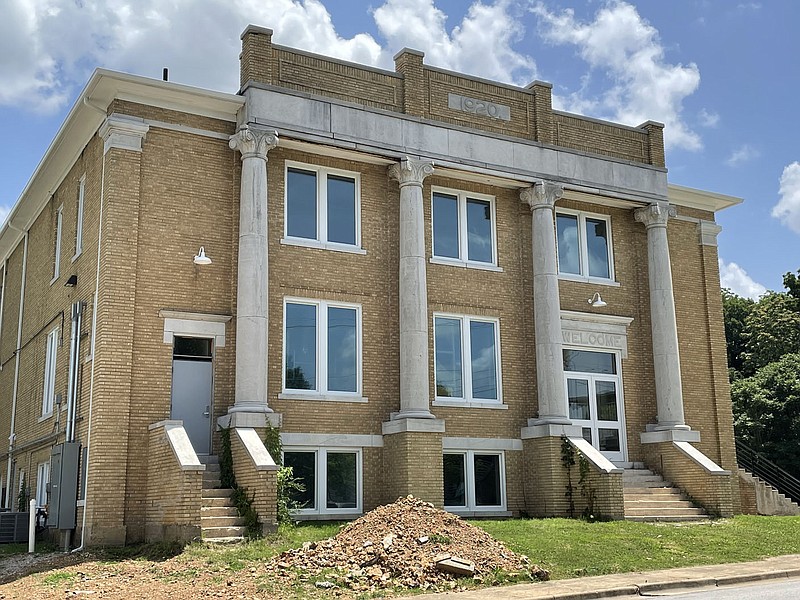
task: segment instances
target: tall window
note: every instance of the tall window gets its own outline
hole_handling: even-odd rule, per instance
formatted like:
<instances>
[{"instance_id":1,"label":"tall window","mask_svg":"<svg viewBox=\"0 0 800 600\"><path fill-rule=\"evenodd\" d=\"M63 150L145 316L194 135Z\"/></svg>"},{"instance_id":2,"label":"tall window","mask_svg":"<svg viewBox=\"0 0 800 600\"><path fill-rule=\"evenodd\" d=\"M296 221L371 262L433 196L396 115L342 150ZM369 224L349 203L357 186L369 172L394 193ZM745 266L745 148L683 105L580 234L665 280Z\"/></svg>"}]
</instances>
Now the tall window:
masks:
<instances>
[{"instance_id":1,"label":"tall window","mask_svg":"<svg viewBox=\"0 0 800 600\"><path fill-rule=\"evenodd\" d=\"M443 469L444 503L445 508L456 512L460 510L480 511L505 510L505 480L503 452L469 450L457 452L444 452L443 457Z\"/></svg>"},{"instance_id":2,"label":"tall window","mask_svg":"<svg viewBox=\"0 0 800 600\"><path fill-rule=\"evenodd\" d=\"M62 233L63 211L63 204L57 209L56 216L56 224L54 246L54 262L52 283L58 279L60 274L60 265L61 245Z\"/></svg>"},{"instance_id":3,"label":"tall window","mask_svg":"<svg viewBox=\"0 0 800 600\"><path fill-rule=\"evenodd\" d=\"M358 396L361 390L361 325L360 306L356 305L304 299L287 299L285 303L284 320L284 390L299 393L303 392L329 395Z\"/></svg>"},{"instance_id":4,"label":"tall window","mask_svg":"<svg viewBox=\"0 0 800 600\"><path fill-rule=\"evenodd\" d=\"M42 416L48 416L53 413L55 385L57 346L58 346L58 329L54 329L47 335L45 360L44 379L42 409Z\"/></svg>"},{"instance_id":5,"label":"tall window","mask_svg":"<svg viewBox=\"0 0 800 600\"><path fill-rule=\"evenodd\" d=\"M452 262L481 265L497 265L494 218L494 197L447 190L434 190L432 200L433 254L434 258Z\"/></svg>"},{"instance_id":6,"label":"tall window","mask_svg":"<svg viewBox=\"0 0 800 600\"><path fill-rule=\"evenodd\" d=\"M82 252L82 233L84 209L85 185L85 173L80 179L79 183L77 207L76 224L75 251L73 258L74 261Z\"/></svg>"},{"instance_id":7,"label":"tall window","mask_svg":"<svg viewBox=\"0 0 800 600\"><path fill-rule=\"evenodd\" d=\"M49 461L44 463L39 463L37 468L36 499L37 507L44 507L47 503L47 486L49 482L50 469L50 465Z\"/></svg>"},{"instance_id":8,"label":"tall window","mask_svg":"<svg viewBox=\"0 0 800 600\"><path fill-rule=\"evenodd\" d=\"M499 344L499 322L495 319L491 319L453 315L434 315L434 339L436 396L437 400L483 401L501 402Z\"/></svg>"},{"instance_id":9,"label":"tall window","mask_svg":"<svg viewBox=\"0 0 800 600\"><path fill-rule=\"evenodd\" d=\"M360 247L360 179L357 173L327 169L306 165L287 163L286 179L285 226L286 241L296 242L333 248Z\"/></svg>"},{"instance_id":10,"label":"tall window","mask_svg":"<svg viewBox=\"0 0 800 600\"><path fill-rule=\"evenodd\" d=\"M283 454L284 466L292 467L294 477L300 480L304 489L291 491L292 499L298 504L298 514L350 514L362 512L362 458L360 449L328 448L285 448Z\"/></svg>"},{"instance_id":11,"label":"tall window","mask_svg":"<svg viewBox=\"0 0 800 600\"><path fill-rule=\"evenodd\" d=\"M579 212L559 212L556 217L559 274L589 279L613 279L613 267L610 225L610 217Z\"/></svg>"}]
</instances>

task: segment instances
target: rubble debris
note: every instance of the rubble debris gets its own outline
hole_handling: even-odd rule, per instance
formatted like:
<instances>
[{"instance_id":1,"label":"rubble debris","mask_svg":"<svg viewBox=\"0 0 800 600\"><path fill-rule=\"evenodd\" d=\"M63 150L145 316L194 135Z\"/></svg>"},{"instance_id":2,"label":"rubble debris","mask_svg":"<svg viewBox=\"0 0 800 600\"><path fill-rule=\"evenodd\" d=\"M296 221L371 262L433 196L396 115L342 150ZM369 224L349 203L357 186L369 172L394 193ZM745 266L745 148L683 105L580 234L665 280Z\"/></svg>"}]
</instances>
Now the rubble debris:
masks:
<instances>
[{"instance_id":1,"label":"rubble debris","mask_svg":"<svg viewBox=\"0 0 800 600\"><path fill-rule=\"evenodd\" d=\"M483 530L464 521L457 516L436 508L431 504L409 496L388 505L381 506L345 526L334 537L287 551L275 557L264 568L277 578L290 579L297 576L297 570L311 577L321 576L325 582L360 592L388 589L400 591L404 589L447 590L458 588L460 577L471 577L470 582L481 582L501 571L512 576L524 575L534 579L547 580L549 573L533 565L526 556L517 555Z\"/></svg>"},{"instance_id":2,"label":"rubble debris","mask_svg":"<svg viewBox=\"0 0 800 600\"><path fill-rule=\"evenodd\" d=\"M462 575L473 576L475 573L475 565L473 562L457 557L449 556L448 554L447 558L440 559L435 561L436 568L441 571L452 573L456 575Z\"/></svg>"}]
</instances>

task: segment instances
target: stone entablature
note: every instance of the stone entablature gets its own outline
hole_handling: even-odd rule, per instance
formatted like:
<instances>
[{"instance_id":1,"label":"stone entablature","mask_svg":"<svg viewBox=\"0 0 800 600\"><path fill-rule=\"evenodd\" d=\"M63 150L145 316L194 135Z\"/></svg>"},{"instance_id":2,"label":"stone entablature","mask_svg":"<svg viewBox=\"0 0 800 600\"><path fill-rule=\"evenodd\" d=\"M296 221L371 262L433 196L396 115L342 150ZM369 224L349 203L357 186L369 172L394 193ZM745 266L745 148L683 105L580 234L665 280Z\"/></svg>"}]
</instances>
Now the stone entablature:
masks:
<instances>
[{"instance_id":1,"label":"stone entablature","mask_svg":"<svg viewBox=\"0 0 800 600\"><path fill-rule=\"evenodd\" d=\"M272 44L272 30L250 26L242 34L241 83L243 92L251 82L295 90L454 125L490 132L661 167L665 165L662 124L651 122L631 127L552 110L552 84L536 81L523 88L423 65L424 53L406 48L395 56L395 72L360 65Z\"/></svg>"}]
</instances>

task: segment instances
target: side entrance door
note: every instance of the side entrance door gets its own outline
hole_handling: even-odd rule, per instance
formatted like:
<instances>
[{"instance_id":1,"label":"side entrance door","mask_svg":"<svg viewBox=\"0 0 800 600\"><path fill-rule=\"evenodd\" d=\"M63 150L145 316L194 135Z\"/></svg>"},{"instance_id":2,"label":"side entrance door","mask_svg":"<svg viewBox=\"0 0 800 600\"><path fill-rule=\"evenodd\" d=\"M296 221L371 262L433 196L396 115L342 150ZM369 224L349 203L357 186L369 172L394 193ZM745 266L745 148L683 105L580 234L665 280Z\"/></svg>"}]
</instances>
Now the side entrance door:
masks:
<instances>
[{"instance_id":1,"label":"side entrance door","mask_svg":"<svg viewBox=\"0 0 800 600\"><path fill-rule=\"evenodd\" d=\"M626 453L623 405L620 389L621 385L616 353L610 353L564 349L564 365L570 418L574 425L582 426L583 437L612 462L624 462Z\"/></svg>"},{"instance_id":2,"label":"side entrance door","mask_svg":"<svg viewBox=\"0 0 800 600\"><path fill-rule=\"evenodd\" d=\"M183 421L184 427L196 453L200 455L210 454L211 444L213 372L212 340L207 338L176 337L174 339L172 378L171 419Z\"/></svg>"}]
</instances>

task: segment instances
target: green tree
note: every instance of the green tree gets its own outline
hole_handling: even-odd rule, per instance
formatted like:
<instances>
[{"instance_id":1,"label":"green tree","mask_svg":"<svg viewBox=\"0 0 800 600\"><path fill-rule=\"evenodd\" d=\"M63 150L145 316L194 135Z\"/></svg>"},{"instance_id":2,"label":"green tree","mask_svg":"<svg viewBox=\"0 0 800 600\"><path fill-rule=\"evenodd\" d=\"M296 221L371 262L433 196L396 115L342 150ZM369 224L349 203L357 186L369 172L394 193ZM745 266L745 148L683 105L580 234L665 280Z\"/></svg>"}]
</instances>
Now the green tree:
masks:
<instances>
[{"instance_id":1,"label":"green tree","mask_svg":"<svg viewBox=\"0 0 800 600\"><path fill-rule=\"evenodd\" d=\"M797 454L800 447L800 353L790 353L759 369L753 376L734 381L731 388L736 437L767 457L787 471L800 478L800 459Z\"/></svg>"},{"instance_id":2,"label":"green tree","mask_svg":"<svg viewBox=\"0 0 800 600\"><path fill-rule=\"evenodd\" d=\"M789 294L794 298L800 301L800 270L799 268L796 275L790 272L786 273L783 277L783 283Z\"/></svg>"},{"instance_id":3,"label":"green tree","mask_svg":"<svg viewBox=\"0 0 800 600\"><path fill-rule=\"evenodd\" d=\"M758 370L790 353L800 353L800 302L787 292L768 292L759 299L745 319L745 352L741 355L744 375L753 376Z\"/></svg>"},{"instance_id":4,"label":"green tree","mask_svg":"<svg viewBox=\"0 0 800 600\"><path fill-rule=\"evenodd\" d=\"M739 296L728 289L723 289L722 294L724 325L727 344L727 357L732 380L738 378L743 368L743 355L745 351L745 325L746 319L751 312L756 303L751 299Z\"/></svg>"}]
</instances>

